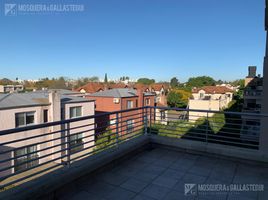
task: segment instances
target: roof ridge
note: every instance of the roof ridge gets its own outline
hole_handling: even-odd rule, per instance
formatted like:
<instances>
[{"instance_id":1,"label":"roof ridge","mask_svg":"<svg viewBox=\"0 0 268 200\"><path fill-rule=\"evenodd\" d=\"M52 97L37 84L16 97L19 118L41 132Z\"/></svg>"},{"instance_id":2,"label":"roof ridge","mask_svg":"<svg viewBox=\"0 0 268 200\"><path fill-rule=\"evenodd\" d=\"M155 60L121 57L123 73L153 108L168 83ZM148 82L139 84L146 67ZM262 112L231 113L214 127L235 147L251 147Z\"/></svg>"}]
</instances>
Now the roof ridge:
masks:
<instances>
[{"instance_id":1,"label":"roof ridge","mask_svg":"<svg viewBox=\"0 0 268 200\"><path fill-rule=\"evenodd\" d=\"M4 100L6 98L12 94L13 93L8 93L10 94L6 94L2 99L1 97L0 102Z\"/></svg>"}]
</instances>

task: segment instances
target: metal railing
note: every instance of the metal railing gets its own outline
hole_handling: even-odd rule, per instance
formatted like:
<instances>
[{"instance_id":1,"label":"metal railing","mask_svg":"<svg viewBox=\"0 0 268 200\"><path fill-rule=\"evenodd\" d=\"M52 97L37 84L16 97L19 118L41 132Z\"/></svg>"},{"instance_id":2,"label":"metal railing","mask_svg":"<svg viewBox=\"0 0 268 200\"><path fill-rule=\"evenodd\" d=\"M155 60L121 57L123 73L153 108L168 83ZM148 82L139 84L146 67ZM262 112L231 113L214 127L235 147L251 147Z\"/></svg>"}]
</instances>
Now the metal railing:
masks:
<instances>
[{"instance_id":1,"label":"metal railing","mask_svg":"<svg viewBox=\"0 0 268 200\"><path fill-rule=\"evenodd\" d=\"M259 149L259 142L260 120L264 117L268 117L264 115L248 113L226 112L222 112L203 110L196 110L162 107L153 107L148 106L144 107L105 113L42 124L28 126L12 129L0 131L0 188L1 190L18 185L28 180L35 178L58 168L71 166L73 162L98 153L108 148L119 148L121 143L141 135L156 134L160 136L176 138L177 139L193 140L208 143L215 143L223 145L228 145L254 149Z\"/></svg>"}]
</instances>

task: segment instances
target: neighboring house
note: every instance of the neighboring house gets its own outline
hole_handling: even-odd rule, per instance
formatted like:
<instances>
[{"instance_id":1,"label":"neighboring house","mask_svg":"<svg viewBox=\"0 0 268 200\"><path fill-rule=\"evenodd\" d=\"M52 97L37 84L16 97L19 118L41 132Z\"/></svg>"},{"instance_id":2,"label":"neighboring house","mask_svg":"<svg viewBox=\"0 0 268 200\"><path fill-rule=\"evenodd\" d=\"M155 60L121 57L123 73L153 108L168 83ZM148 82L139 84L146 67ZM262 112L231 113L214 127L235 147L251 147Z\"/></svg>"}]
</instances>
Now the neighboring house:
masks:
<instances>
[{"instance_id":1,"label":"neighboring house","mask_svg":"<svg viewBox=\"0 0 268 200\"><path fill-rule=\"evenodd\" d=\"M239 86L234 86L230 84L221 84L219 85L215 85L218 86L223 86L228 88L236 92L240 91L239 90Z\"/></svg>"},{"instance_id":2,"label":"neighboring house","mask_svg":"<svg viewBox=\"0 0 268 200\"><path fill-rule=\"evenodd\" d=\"M20 92L24 90L24 89L23 85L0 85L0 93L7 93Z\"/></svg>"},{"instance_id":3,"label":"neighboring house","mask_svg":"<svg viewBox=\"0 0 268 200\"><path fill-rule=\"evenodd\" d=\"M70 134L71 143L70 143L72 158L76 156L75 152L79 151L82 148L87 148L91 152L90 146L94 145L94 119L88 119L82 121L70 123L69 125L60 125L9 134L0 136L1 145L0 146L0 151L7 153L0 155L0 160L16 157L20 157L7 162L0 164L0 168L11 167L10 169L0 173L0 177L12 173L46 162L55 158L55 163L59 163L66 159L59 158L67 154L65 152L49 155L47 155L67 147L66 143L60 144L67 141L67 137L61 139L57 139L66 136L66 134ZM51 91L41 91L26 93L0 94L0 130L10 129L23 127L31 125L57 121L84 116L94 115L94 100L62 94L60 91L53 90ZM42 136L20 142L12 143L4 145L2 144L12 141L54 132L56 133ZM28 160L31 160L37 158L36 160L16 167L12 167ZM69 132L64 130L69 126ZM28 154L31 153L33 154L23 156L24 154ZM80 143L82 146L77 147ZM82 137L88 137L83 139Z\"/></svg>"},{"instance_id":4,"label":"neighboring house","mask_svg":"<svg viewBox=\"0 0 268 200\"><path fill-rule=\"evenodd\" d=\"M124 110L146 106L155 106L155 94L148 92L143 92L142 90L138 90L125 88L120 88L118 89L112 89L99 92L92 94L86 97L95 100L96 106L96 113L104 113L116 111ZM118 122L119 126L119 130L120 136L134 131L134 125L136 129L142 128L142 120L140 120L142 115L142 110L137 110L129 112L120 114ZM114 115L110 116L106 115L96 119L98 130L99 134L105 131L106 127L112 128L115 132L116 116Z\"/></svg>"},{"instance_id":5,"label":"neighboring house","mask_svg":"<svg viewBox=\"0 0 268 200\"><path fill-rule=\"evenodd\" d=\"M248 75L245 79L245 87L243 96L244 100L243 107L243 112L248 113L260 113L261 111L262 98L263 90L263 78L259 76L256 76L256 72L257 68L254 66L249 66L248 71ZM242 125L243 132L242 130L241 138L246 138L244 139L251 138L252 136L254 139L259 131L260 121L261 120L254 118L254 116L250 116L242 115L242 119L243 127Z\"/></svg>"},{"instance_id":6,"label":"neighboring house","mask_svg":"<svg viewBox=\"0 0 268 200\"><path fill-rule=\"evenodd\" d=\"M90 94L106 90L118 88L127 88L129 87L125 84L123 83L106 83L108 84L101 82L90 82L85 85L81 87L76 90L77 91L81 93L85 93Z\"/></svg>"},{"instance_id":7,"label":"neighboring house","mask_svg":"<svg viewBox=\"0 0 268 200\"><path fill-rule=\"evenodd\" d=\"M103 83L97 82L91 82L87 83L87 84L83 86L78 88L77 91L81 92L82 93L86 93L91 94L96 92L103 91L105 88Z\"/></svg>"},{"instance_id":8,"label":"neighboring house","mask_svg":"<svg viewBox=\"0 0 268 200\"><path fill-rule=\"evenodd\" d=\"M228 105L232 100L234 91L224 86L205 86L201 88L194 88L192 91L192 98L189 99L189 109L206 110L219 111L223 109L228 107ZM189 114L189 120L194 122L195 121L201 117L206 117L208 113L204 112L196 112L190 111ZM210 112L209 117L213 115L214 114Z\"/></svg>"}]
</instances>

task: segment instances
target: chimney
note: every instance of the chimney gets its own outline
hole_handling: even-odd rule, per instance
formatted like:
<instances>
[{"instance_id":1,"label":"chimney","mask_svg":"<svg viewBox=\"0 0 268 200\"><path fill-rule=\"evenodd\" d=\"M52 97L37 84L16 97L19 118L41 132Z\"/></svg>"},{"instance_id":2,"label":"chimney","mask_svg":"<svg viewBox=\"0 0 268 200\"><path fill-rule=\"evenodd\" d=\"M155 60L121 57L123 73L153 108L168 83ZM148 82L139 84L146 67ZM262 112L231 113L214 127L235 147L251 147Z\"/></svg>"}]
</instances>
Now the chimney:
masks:
<instances>
[{"instance_id":1,"label":"chimney","mask_svg":"<svg viewBox=\"0 0 268 200\"><path fill-rule=\"evenodd\" d=\"M50 115L51 121L60 121L61 119L61 97L58 91L54 90L53 90L49 92L49 103L51 104L50 107Z\"/></svg>"},{"instance_id":2,"label":"chimney","mask_svg":"<svg viewBox=\"0 0 268 200\"><path fill-rule=\"evenodd\" d=\"M138 107L143 107L144 105L144 94L142 89L137 89L138 101Z\"/></svg>"},{"instance_id":3,"label":"chimney","mask_svg":"<svg viewBox=\"0 0 268 200\"><path fill-rule=\"evenodd\" d=\"M257 67L255 66L249 66L248 69L248 77L252 78L256 77L256 73Z\"/></svg>"}]
</instances>

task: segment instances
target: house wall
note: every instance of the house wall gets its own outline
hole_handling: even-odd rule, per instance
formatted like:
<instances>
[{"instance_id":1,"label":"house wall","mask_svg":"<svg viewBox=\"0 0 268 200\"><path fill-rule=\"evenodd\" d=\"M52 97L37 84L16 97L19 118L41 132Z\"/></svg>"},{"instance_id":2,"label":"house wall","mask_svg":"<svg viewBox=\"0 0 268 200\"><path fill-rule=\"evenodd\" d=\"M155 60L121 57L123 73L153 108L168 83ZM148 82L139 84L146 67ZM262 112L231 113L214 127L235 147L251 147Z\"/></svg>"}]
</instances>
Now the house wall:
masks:
<instances>
[{"instance_id":1,"label":"house wall","mask_svg":"<svg viewBox=\"0 0 268 200\"><path fill-rule=\"evenodd\" d=\"M114 97L100 97L88 96L88 98L93 99L95 100L96 104L96 112L99 113L112 112L114 111L127 110L127 101L133 101L133 108L141 107L144 106L145 99L150 99L150 104L146 106L154 106L154 96L146 96L139 98L138 96L132 97L128 97L120 98L118 104L113 102ZM143 121L142 116L142 111L140 108L139 110L129 111L124 113L120 113L119 116L119 133L120 135L124 135L126 134L127 126L127 121L130 120L134 120L134 122L133 126L135 127L134 130L137 130L142 128ZM96 119L97 126L100 127L105 127L108 125L107 121L108 117L111 123L112 121L112 123L109 127L114 130L112 131L116 133L116 129L115 123L116 115L114 114L109 116L103 116ZM105 130L101 128L99 130L98 128L98 133L103 133ZM148 120L149 118L149 110L148 112Z\"/></svg>"},{"instance_id":2,"label":"house wall","mask_svg":"<svg viewBox=\"0 0 268 200\"><path fill-rule=\"evenodd\" d=\"M83 148L89 148L85 151L90 152L91 152L95 143L95 129L94 131L95 125L95 120L93 117L92 119L88 119L80 121L70 123L69 127L70 127L71 130L69 132L70 135L74 135L77 134L82 133L83 140L83 143L87 143L83 145ZM80 106L82 107L82 116L90 116L95 114L95 103L93 102L86 102L84 103L72 103L66 104L62 106L65 110L65 119L70 119L70 108ZM78 156L79 153L75 154L73 154L72 157ZM67 131L64 135L68 135ZM66 143L67 142L67 138L65 138ZM76 127L80 127L81 128L76 128Z\"/></svg>"},{"instance_id":3,"label":"house wall","mask_svg":"<svg viewBox=\"0 0 268 200\"><path fill-rule=\"evenodd\" d=\"M43 109L49 109L49 106L41 106L39 107L17 108L18 109L0 110L0 130L10 129L15 128L15 114L22 112L35 112L35 124L43 123ZM20 139L28 138L29 137L38 135L51 132L51 128L43 128L39 129L21 132L0 136L1 143L3 143ZM43 136L28 140L25 140L21 142L13 143L6 145L0 145L0 151L14 150L16 148L27 146L36 143L52 139L51 135ZM10 152L5 154L0 154L0 161L14 156L14 152ZM37 150L51 146L51 142L41 144L37 146ZM12 165L15 163L12 161L4 163L0 163L0 168L7 167ZM39 157L51 153L52 149L42 151L38 153ZM14 172L13 168L8 170L0 173L0 177ZM44 162L52 158L49 155L48 157L41 159L40 162Z\"/></svg>"},{"instance_id":4,"label":"house wall","mask_svg":"<svg viewBox=\"0 0 268 200\"><path fill-rule=\"evenodd\" d=\"M218 100L194 100L190 99L189 102L189 109L203 110L207 110L218 111L221 109L220 101ZM189 120L190 122L194 122L198 119L202 117L207 117L207 113L205 112L198 112L190 111L189 114ZM208 117L210 117L214 114L212 113L208 113Z\"/></svg>"},{"instance_id":5,"label":"house wall","mask_svg":"<svg viewBox=\"0 0 268 200\"><path fill-rule=\"evenodd\" d=\"M60 126L47 127L45 128L26 131L0 136L1 143L10 142L15 140L28 138L34 136L40 135L48 133L57 132L50 135L37 137L37 138L27 140L23 140L22 142L13 143L5 145L0 145L0 151L13 150L5 154L0 154L0 160L8 159L14 156L14 149L27 146L32 146L33 144L43 142L42 144L37 145L37 150L41 150L47 148L57 145L57 147L50 148L50 149L38 152L38 157L47 156L39 159L39 163L43 163L52 159L56 159L60 157L66 153L57 153L53 155L45 156L51 153L61 150L66 145L60 145L65 139L60 139L49 142L45 142L44 141L55 139L65 135L65 132L61 132L61 128L65 128L66 127L58 125ZM0 110L0 130L10 129L15 128L15 114L23 112L35 112L35 124L39 124L43 123L43 110L48 109L48 122L58 121L61 119L60 116L61 111L60 107L57 94L53 98L54 102L50 105L46 106L38 106L34 107L20 108L4 110ZM64 110L66 119L70 118L69 117L69 108L73 106L82 106L82 114L85 116L94 114L94 102L82 102L84 103L70 104L64 104ZM94 119L90 119L69 124L71 128L88 124L93 124L88 126L70 131L70 134L72 134L89 129L94 129ZM84 142L92 141L91 143L85 144L85 148L86 147L94 145L94 130L83 133L86 135L93 135L88 138L84 139ZM0 163L0 169L6 167L12 166L14 163L14 161L9 161L11 162ZM0 173L0 177L10 174L14 172L14 168L9 169ZM60 163L62 159L52 161Z\"/></svg>"}]
</instances>

